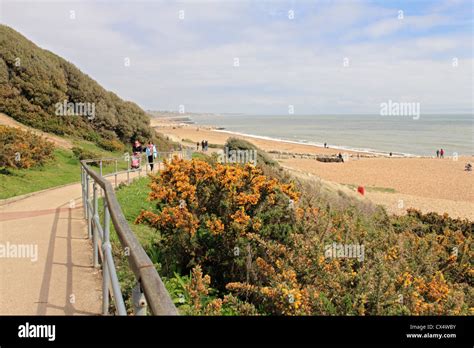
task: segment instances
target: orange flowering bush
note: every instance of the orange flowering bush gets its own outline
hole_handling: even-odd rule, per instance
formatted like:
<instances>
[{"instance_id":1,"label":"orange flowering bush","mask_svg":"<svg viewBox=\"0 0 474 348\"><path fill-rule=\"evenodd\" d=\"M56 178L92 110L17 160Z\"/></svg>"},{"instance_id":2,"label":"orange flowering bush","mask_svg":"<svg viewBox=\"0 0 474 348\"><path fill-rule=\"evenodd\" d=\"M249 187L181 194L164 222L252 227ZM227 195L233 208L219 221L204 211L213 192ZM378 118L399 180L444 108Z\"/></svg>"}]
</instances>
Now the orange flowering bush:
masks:
<instances>
[{"instance_id":1,"label":"orange flowering bush","mask_svg":"<svg viewBox=\"0 0 474 348\"><path fill-rule=\"evenodd\" d=\"M299 196L292 183L281 183L276 179L263 175L262 170L249 164L245 165L212 165L199 160L188 161L176 158L166 164L166 169L158 175L151 178L149 200L156 202L156 209L152 211L144 211L136 218L136 223L145 223L157 229L161 237L156 247L162 255L162 265L165 272L185 272L197 265L201 265L204 271L214 279L218 288L223 288L227 281L244 280L247 272L245 258L245 251L251 241L249 234L258 234L263 237L283 241L287 238L294 218L294 212L291 203L298 200Z\"/></svg>"},{"instance_id":2,"label":"orange flowering bush","mask_svg":"<svg viewBox=\"0 0 474 348\"><path fill-rule=\"evenodd\" d=\"M53 158L54 144L39 136L32 133L11 127L0 125L0 167L28 169L28 168L41 165Z\"/></svg>"},{"instance_id":3,"label":"orange flowering bush","mask_svg":"<svg viewBox=\"0 0 474 348\"><path fill-rule=\"evenodd\" d=\"M473 266L473 240L474 224L466 220L453 219L433 213L425 214L410 209L405 216L388 216L383 208L365 209L350 203L340 207L319 196L319 192L303 182L295 183L263 174L263 169L251 166L210 164L200 161L188 161L173 159L159 176L152 176L149 199L156 203L156 209L141 212L136 221L156 228L158 236L154 246L156 253L160 254L161 271L167 276L175 274L190 274L189 283L182 291L186 294L186 304L178 305L185 314L211 315L253 315L257 314L294 315L465 315L474 313ZM334 244L364 246L361 258L326 253Z\"/></svg>"},{"instance_id":4,"label":"orange flowering bush","mask_svg":"<svg viewBox=\"0 0 474 348\"><path fill-rule=\"evenodd\" d=\"M334 212L307 207L297 210L299 230L295 230L284 244L274 240L264 240L257 235L251 236L264 251L264 256L255 259L250 278L244 282L233 282L226 284L228 290L256 306L264 313L286 315L468 315L473 305L472 268L472 223L456 220L451 221L450 227L439 234L431 232L421 237L410 231L408 226L416 221L410 216L388 220L386 215L373 215L366 221L354 216L354 211ZM363 243L365 247L365 257L363 262L353 258L326 258L323 248L334 240L349 243ZM391 225L383 226L388 222L396 222L398 228L403 226L406 230L400 234ZM457 236L448 243L448 237ZM312 218L305 220L308 215ZM453 256L453 249L457 256Z\"/></svg>"}]
</instances>

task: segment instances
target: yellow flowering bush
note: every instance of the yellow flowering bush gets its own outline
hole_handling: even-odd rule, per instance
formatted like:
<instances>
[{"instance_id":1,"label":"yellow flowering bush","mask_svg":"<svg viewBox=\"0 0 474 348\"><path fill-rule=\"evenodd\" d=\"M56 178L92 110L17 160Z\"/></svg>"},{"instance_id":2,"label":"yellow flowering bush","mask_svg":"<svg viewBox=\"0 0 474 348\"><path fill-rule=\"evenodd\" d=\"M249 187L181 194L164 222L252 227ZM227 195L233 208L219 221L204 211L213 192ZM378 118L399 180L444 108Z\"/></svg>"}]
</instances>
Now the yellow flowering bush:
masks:
<instances>
[{"instance_id":1,"label":"yellow flowering bush","mask_svg":"<svg viewBox=\"0 0 474 348\"><path fill-rule=\"evenodd\" d=\"M223 289L227 281L246 279L245 251L251 241L248 234L258 233L265 237L283 241L287 236L294 214L289 202L298 200L299 195L291 183L281 183L276 179L263 175L262 170L252 165L212 165L200 160L188 161L176 158L165 163L166 169L158 175L151 177L149 200L157 203L154 211L142 211L135 223L145 223L155 228L161 235L156 248L162 255L162 265L165 272L186 272L198 265L218 283L217 288Z\"/></svg>"},{"instance_id":2,"label":"yellow flowering bush","mask_svg":"<svg viewBox=\"0 0 474 348\"><path fill-rule=\"evenodd\" d=\"M155 209L141 212L136 221L156 228L157 234L155 249L160 255L161 271L166 276L190 274L188 284L183 288L188 302L180 307L184 314L212 315L468 315L473 313L473 240L474 224L468 220L451 219L447 215L425 214L410 209L405 216L388 216L382 207L363 211L355 205L347 205L342 208L330 204L304 183L293 182L263 174L263 169L252 166L211 164L197 160L185 161L174 158L162 173L151 178L149 199L157 204ZM362 258L326 254L329 246L338 244L364 246Z\"/></svg>"},{"instance_id":3,"label":"yellow flowering bush","mask_svg":"<svg viewBox=\"0 0 474 348\"><path fill-rule=\"evenodd\" d=\"M54 159L54 144L44 138L29 131L25 131L16 128L0 125L0 168L11 168L26 169L44 164L49 160Z\"/></svg>"}]
</instances>

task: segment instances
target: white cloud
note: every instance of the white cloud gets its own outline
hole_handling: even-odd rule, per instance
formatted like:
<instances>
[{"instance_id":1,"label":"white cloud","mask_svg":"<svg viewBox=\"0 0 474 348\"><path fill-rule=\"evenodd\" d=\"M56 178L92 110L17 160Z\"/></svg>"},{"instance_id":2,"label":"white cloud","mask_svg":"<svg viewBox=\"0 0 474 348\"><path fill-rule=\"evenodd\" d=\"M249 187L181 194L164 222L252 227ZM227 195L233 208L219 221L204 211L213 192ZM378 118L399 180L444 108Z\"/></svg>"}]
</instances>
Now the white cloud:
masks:
<instances>
[{"instance_id":1,"label":"white cloud","mask_svg":"<svg viewBox=\"0 0 474 348\"><path fill-rule=\"evenodd\" d=\"M379 38L385 36L390 35L402 30L424 30L443 25L452 24L452 21L447 17L436 14L413 16L403 16L403 18L398 18L398 14L394 14L392 17L383 19L371 24L364 29L362 33L372 38Z\"/></svg>"},{"instance_id":2,"label":"white cloud","mask_svg":"<svg viewBox=\"0 0 474 348\"><path fill-rule=\"evenodd\" d=\"M3 21L39 45L68 59L104 86L126 99L133 100L148 109L176 109L183 103L188 111L286 113L289 104L295 105L296 111L304 113L371 112L384 100L410 97L424 105L424 110L457 109L468 110L471 106L472 84L472 43L469 33L429 34L425 32L440 25L452 25L455 21L446 14L407 15L401 25L394 10L370 3L356 2L317 2L303 13L296 5L296 18L291 22L286 16L286 6L280 4L272 13L272 3L261 5L240 1L222 4L214 2L185 3L116 2L17 2L3 0ZM396 36L399 31L407 29L420 35ZM452 68L451 57L459 57L459 67ZM179 9L185 9L185 20L178 20ZM344 57L349 57L350 65L345 69L342 64ZM76 20L69 19L70 9L76 10ZM240 58L240 68L233 67L234 57ZM131 66L127 68L123 63L125 56L130 58ZM391 40L382 40L390 34Z\"/></svg>"}]
</instances>

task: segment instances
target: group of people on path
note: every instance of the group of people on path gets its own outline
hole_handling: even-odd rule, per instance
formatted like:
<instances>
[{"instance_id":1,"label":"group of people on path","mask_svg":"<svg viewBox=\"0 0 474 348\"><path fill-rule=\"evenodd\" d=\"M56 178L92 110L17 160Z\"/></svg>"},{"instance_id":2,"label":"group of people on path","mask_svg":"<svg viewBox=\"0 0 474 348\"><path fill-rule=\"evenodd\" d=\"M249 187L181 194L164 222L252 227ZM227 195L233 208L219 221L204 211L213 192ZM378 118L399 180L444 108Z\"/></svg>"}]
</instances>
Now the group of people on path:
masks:
<instances>
[{"instance_id":1,"label":"group of people on path","mask_svg":"<svg viewBox=\"0 0 474 348\"><path fill-rule=\"evenodd\" d=\"M155 159L157 158L158 154L156 147L150 139L147 145L143 147L139 140L135 140L132 146L133 157L132 158L131 169L135 169L140 167L141 153L145 152L150 166L151 171L153 171Z\"/></svg>"},{"instance_id":2,"label":"group of people on path","mask_svg":"<svg viewBox=\"0 0 474 348\"><path fill-rule=\"evenodd\" d=\"M438 150L436 150L436 157L439 158L444 158L444 153L445 153L443 149L442 148Z\"/></svg>"},{"instance_id":3,"label":"group of people on path","mask_svg":"<svg viewBox=\"0 0 474 348\"><path fill-rule=\"evenodd\" d=\"M208 141L206 140L202 140L201 142L197 142L196 145L196 150L199 151L199 146L201 145L202 152L203 151L207 151L208 149Z\"/></svg>"}]
</instances>

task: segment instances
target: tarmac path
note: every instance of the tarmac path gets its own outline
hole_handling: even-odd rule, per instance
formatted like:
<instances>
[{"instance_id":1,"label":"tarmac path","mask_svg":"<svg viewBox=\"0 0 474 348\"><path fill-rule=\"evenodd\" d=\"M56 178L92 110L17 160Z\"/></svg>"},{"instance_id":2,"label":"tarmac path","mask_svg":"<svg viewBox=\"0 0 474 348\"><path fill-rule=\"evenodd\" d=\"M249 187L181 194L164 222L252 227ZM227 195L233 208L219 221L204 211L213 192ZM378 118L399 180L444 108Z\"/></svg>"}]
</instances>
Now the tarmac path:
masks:
<instances>
[{"instance_id":1,"label":"tarmac path","mask_svg":"<svg viewBox=\"0 0 474 348\"><path fill-rule=\"evenodd\" d=\"M93 267L91 240L88 239L87 222L84 218L81 194L81 185L77 183L62 187L45 190L19 200L0 205L0 315L100 315L102 302L102 273ZM118 183L127 181L126 173L118 176ZM136 173L130 173L130 179L137 177ZM108 179L113 183L113 176Z\"/></svg>"}]
</instances>

